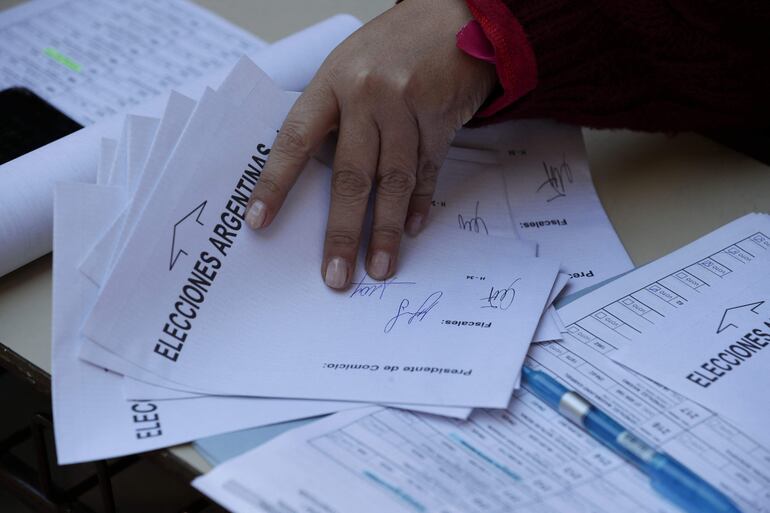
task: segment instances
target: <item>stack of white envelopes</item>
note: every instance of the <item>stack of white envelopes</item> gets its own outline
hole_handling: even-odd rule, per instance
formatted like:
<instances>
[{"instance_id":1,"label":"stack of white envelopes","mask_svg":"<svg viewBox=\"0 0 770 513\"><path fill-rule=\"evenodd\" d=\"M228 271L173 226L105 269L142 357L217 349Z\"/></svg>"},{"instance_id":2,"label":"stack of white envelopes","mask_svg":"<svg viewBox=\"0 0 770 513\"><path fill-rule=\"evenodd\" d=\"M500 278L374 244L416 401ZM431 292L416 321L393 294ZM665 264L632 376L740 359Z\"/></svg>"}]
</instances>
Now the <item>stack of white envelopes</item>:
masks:
<instances>
[{"instance_id":1,"label":"stack of white envelopes","mask_svg":"<svg viewBox=\"0 0 770 513\"><path fill-rule=\"evenodd\" d=\"M531 223L516 219L510 201L511 180L503 177L497 152L453 147L443 168L430 221L418 238L403 238L397 276L383 282L366 276L361 253L350 290L337 292L324 286L319 270L329 198L330 168L311 159L271 227L256 233L243 222L248 199L263 170L274 139L297 94L281 90L250 60L243 58L219 87L207 90L199 101L172 93L161 119L127 115L120 140L103 140L97 184L61 183L55 193L53 370L55 426L59 461L68 463L149 450L219 433L376 404L464 419L476 408L506 408L518 384L520 371L531 342L558 339L563 328L550 305L578 272L560 272L559 255L538 255L538 244L517 237ZM573 180L559 182L546 170L545 186L531 192L550 208L568 194ZM609 226L610 244L618 245L618 259L606 259L607 273L631 265ZM553 225L566 230L566 218Z\"/></svg>"}]
</instances>

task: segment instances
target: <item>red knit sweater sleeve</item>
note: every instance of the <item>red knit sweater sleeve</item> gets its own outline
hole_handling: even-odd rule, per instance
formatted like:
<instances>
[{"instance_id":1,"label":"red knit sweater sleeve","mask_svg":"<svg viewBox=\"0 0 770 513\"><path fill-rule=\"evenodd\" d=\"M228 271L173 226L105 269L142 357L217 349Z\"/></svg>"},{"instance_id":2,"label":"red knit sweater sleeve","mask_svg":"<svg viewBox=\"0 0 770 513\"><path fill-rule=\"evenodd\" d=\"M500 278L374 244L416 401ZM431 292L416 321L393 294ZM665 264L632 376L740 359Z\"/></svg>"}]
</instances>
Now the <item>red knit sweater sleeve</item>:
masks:
<instances>
[{"instance_id":1,"label":"red knit sweater sleeve","mask_svg":"<svg viewBox=\"0 0 770 513\"><path fill-rule=\"evenodd\" d=\"M495 48L500 81L510 104L482 122L516 118L549 118L585 126L660 131L699 130L742 127L770 128L770 3L765 0L606 0L465 0Z\"/></svg>"}]
</instances>

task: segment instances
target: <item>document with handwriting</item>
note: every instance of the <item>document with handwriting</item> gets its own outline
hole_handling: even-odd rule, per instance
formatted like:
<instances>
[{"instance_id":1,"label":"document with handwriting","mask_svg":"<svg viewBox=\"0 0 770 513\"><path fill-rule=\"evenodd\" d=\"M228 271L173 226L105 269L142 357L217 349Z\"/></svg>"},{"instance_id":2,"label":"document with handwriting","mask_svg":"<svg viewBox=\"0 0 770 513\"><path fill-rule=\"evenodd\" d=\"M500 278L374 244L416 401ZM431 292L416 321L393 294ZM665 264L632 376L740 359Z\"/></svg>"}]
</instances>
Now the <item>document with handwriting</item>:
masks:
<instances>
[{"instance_id":1,"label":"document with handwriting","mask_svg":"<svg viewBox=\"0 0 770 513\"><path fill-rule=\"evenodd\" d=\"M269 98L268 88L255 86L244 102L226 106L209 126L211 135L185 161L183 181L164 173L85 326L84 333L92 340L131 362L174 382L213 393L460 406L504 406L559 269L557 261L519 257L513 240L501 244L492 238L455 239L444 231L432 239L428 229L417 241L404 240L401 260L404 271L384 283L370 281L359 263L351 290L341 294L323 287L318 270L326 211L328 207L328 169L311 162L273 226L260 235L243 228L244 203L263 166L276 130L262 121L282 107L280 97Z\"/></svg>"},{"instance_id":2,"label":"document with handwriting","mask_svg":"<svg viewBox=\"0 0 770 513\"><path fill-rule=\"evenodd\" d=\"M547 511L552 512L679 511L652 491L647 478L526 391L517 392L506 412L476 410L468 422L447 421L390 410L373 410L342 413L286 435L226 463L193 482L196 487L234 512L270 512L275 505L299 509L320 505L338 513L377 509L392 511ZM608 356L622 355L617 347L640 343L642 335L631 328L645 327L647 333L683 312L694 311L690 304L718 296L712 291L750 270L770 247L768 216L752 214L741 218L673 254L615 281L561 309L570 329L563 343L548 343L531 346L526 364L546 371L633 429L638 436L666 451L732 498L744 512L761 513L770 502L770 448L730 419L613 362ZM756 322L761 305L748 305L733 317L727 317L726 330L741 326L746 317ZM757 353L742 362L741 372L758 360ZM343 480L348 484L343 495L331 484Z\"/></svg>"},{"instance_id":3,"label":"document with handwriting","mask_svg":"<svg viewBox=\"0 0 770 513\"><path fill-rule=\"evenodd\" d=\"M179 94L172 92L160 126L144 121L132 127L136 117L127 116L125 133L131 140L126 153L132 158L123 159L128 165L128 175L138 175L139 185L134 192L129 206L95 246L80 268L94 283L101 286L109 264L121 251L114 248L121 246L125 237L120 232L126 233L133 229L134 224L158 178L164 164L191 113L195 102ZM88 362L134 378L123 380L128 400L164 400L200 397L205 394L178 391L180 385L166 380L124 360L100 346L86 339L80 349L80 356ZM499 186L500 175L487 175L480 173L472 176L478 188L485 191L484 199L488 205L497 204L497 218L494 211L487 213L490 223L509 221L505 204L504 192ZM236 84L248 81L258 69L248 59L244 59L227 78L217 94L224 94L231 99L238 94ZM434 407L422 405L410 405L409 409L466 419L471 408L443 407ZM476 160L490 157L497 159L494 153L463 150L452 150L466 160L471 156ZM535 256L537 246L533 243L516 243L523 256ZM451 195L451 206L445 212L463 208L463 197ZM439 218L438 223L432 223L434 229L441 227L451 232L459 231L458 225L450 223L445 227ZM156 131L155 141L150 149L146 144L135 145L136 140L145 141ZM119 174L110 173L102 181L114 186L113 179L117 184ZM112 163L116 160L112 151L107 147L108 154L102 160ZM255 403L249 398L243 398L243 408L253 408ZM200 112L196 111L195 118L200 119L208 111L204 108ZM516 236L510 224L507 229L507 236ZM143 166L146 161L143 172L139 172L135 169ZM234 399L230 397L226 402L231 405ZM185 137L192 137L193 129ZM214 399L222 396L210 396ZM201 124L196 121L193 126Z\"/></svg>"},{"instance_id":4,"label":"document with handwriting","mask_svg":"<svg viewBox=\"0 0 770 513\"><path fill-rule=\"evenodd\" d=\"M697 295L690 300L689 314L684 318L669 317L659 320L653 328L612 354L612 358L634 370L726 417L764 445L770 447L770 431L766 428L770 422L770 298L770 251L759 252L752 264L729 267L735 275L731 280L716 280L708 294Z\"/></svg>"},{"instance_id":5,"label":"document with handwriting","mask_svg":"<svg viewBox=\"0 0 770 513\"><path fill-rule=\"evenodd\" d=\"M145 144L131 149L133 143L128 145L132 158L126 159L129 175L138 175L140 184L134 193L129 206L93 248L89 257L97 257L96 261L106 269L108 265L121 252L116 247L122 245L123 236L119 236L119 231L127 232L133 229L132 220L137 219L160 173L159 169L167 158L192 110L189 99L172 92L161 123L157 130L154 124L143 122L131 128L132 116L126 119L127 132L133 140L148 140L151 133L158 131L151 149ZM121 358L86 338L80 348L80 357L90 363L132 377L123 380L126 397L131 400L167 400L186 399L205 396L204 393L180 391L180 385L161 378ZM216 94L224 94L231 99L238 96L237 83L249 82L248 77L259 70L246 58L234 70ZM471 408L408 405L408 409L458 418L468 418ZM484 180L490 184L479 186L488 192L485 198L489 204L497 197L497 203L504 204L504 192L494 183L500 176L474 175L475 181ZM238 399L242 400L244 408L254 408L257 403L251 398L225 397L221 396L210 396L206 404L213 405L217 398L225 398L228 406ZM98 273L94 274L87 258L79 269L100 287L105 277ZM516 242L515 247L521 249L522 256L535 256L537 246L533 243ZM207 116L207 108L195 112L193 126L201 126L199 119ZM463 204L462 198L451 196L452 209L461 209ZM108 155L99 160L114 162L114 152L107 148ZM490 152L472 152L475 159L488 157ZM111 186L110 179L117 181L118 174L111 173L103 181ZM500 208L501 219L508 220L507 210ZM458 230L457 225L442 227L452 233ZM469 157L467 150L452 150L461 152L464 159ZM196 130L192 128L184 139L189 139ZM147 161L142 173L135 170ZM207 101L212 101L212 94L207 94ZM439 223L433 223L435 229L443 225ZM515 233L509 226L509 237ZM187 141L184 146L191 148ZM400 407L396 403L389 406Z\"/></svg>"},{"instance_id":6,"label":"document with handwriting","mask_svg":"<svg viewBox=\"0 0 770 513\"><path fill-rule=\"evenodd\" d=\"M192 2L181 0L158 2L147 0L126 0L119 2L84 0L38 0L4 11L0 16L0 89L15 86L26 86L83 125L87 125L128 109L192 79L231 66L241 55L253 52L266 45L260 39Z\"/></svg>"},{"instance_id":7,"label":"document with handwriting","mask_svg":"<svg viewBox=\"0 0 770 513\"><path fill-rule=\"evenodd\" d=\"M569 294L633 269L633 265L604 210L593 185L580 127L539 120L526 121L462 130L457 139L458 143L482 148L495 149L499 152L499 163L491 166L501 173L505 182L511 218L520 238L538 243L539 255L561 259L563 269L571 278L564 292Z\"/></svg>"},{"instance_id":8,"label":"document with handwriting","mask_svg":"<svg viewBox=\"0 0 770 513\"><path fill-rule=\"evenodd\" d=\"M635 512L680 513L679 509L654 492L647 477L524 389L517 393L506 410L475 410L468 421L457 421L387 409L374 409L343 412L288 433L226 462L192 484L231 511L239 513L272 512L277 509L303 511L319 508L337 513L369 511L442 513L533 512L563 513L586 512L604 513ZM631 427L638 436L669 453L733 499L744 513L763 513L770 502L770 450L731 423L684 397L639 377L580 343L541 343L531 348L527 364L544 370Z\"/></svg>"},{"instance_id":9,"label":"document with handwriting","mask_svg":"<svg viewBox=\"0 0 770 513\"><path fill-rule=\"evenodd\" d=\"M659 259L629 273L581 297L559 309L558 313L565 326L564 339L583 344L600 353L611 357L617 349L634 343L663 321L687 323L695 313L692 305L697 303L697 298L713 295L719 283L734 281L740 274L735 271L756 265L756 257L770 249L770 216L763 214L748 214Z\"/></svg>"}]
</instances>

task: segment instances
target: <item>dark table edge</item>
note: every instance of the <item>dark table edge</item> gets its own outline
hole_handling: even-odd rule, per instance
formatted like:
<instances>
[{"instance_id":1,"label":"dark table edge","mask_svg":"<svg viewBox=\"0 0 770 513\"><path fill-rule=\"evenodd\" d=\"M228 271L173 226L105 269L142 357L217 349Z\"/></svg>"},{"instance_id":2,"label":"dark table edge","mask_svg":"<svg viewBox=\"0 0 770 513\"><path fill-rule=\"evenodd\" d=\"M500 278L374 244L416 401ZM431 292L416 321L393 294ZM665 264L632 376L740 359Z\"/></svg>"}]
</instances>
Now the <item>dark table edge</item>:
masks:
<instances>
[{"instance_id":1,"label":"dark table edge","mask_svg":"<svg viewBox=\"0 0 770 513\"><path fill-rule=\"evenodd\" d=\"M49 373L30 362L4 344L0 341L0 366L27 383L37 391L48 397L51 397L51 377ZM189 481L202 474L191 465L175 455L169 449L160 449L142 454L142 456L147 457L166 469Z\"/></svg>"}]
</instances>

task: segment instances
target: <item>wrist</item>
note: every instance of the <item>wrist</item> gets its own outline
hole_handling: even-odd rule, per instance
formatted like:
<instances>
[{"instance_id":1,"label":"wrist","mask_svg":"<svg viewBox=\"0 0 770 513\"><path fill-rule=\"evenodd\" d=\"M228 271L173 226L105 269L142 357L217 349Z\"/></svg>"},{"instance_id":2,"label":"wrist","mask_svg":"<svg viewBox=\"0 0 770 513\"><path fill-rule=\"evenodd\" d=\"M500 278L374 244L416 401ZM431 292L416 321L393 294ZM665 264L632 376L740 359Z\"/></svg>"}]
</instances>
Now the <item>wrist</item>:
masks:
<instances>
[{"instance_id":1,"label":"wrist","mask_svg":"<svg viewBox=\"0 0 770 513\"><path fill-rule=\"evenodd\" d=\"M535 88L537 81L537 68L534 53L521 25L502 2L494 0L467 0L467 5L474 18L465 24L457 34L457 45L462 51L475 58L494 65L497 86L482 108L477 112L476 117L489 117L505 108Z\"/></svg>"}]
</instances>

